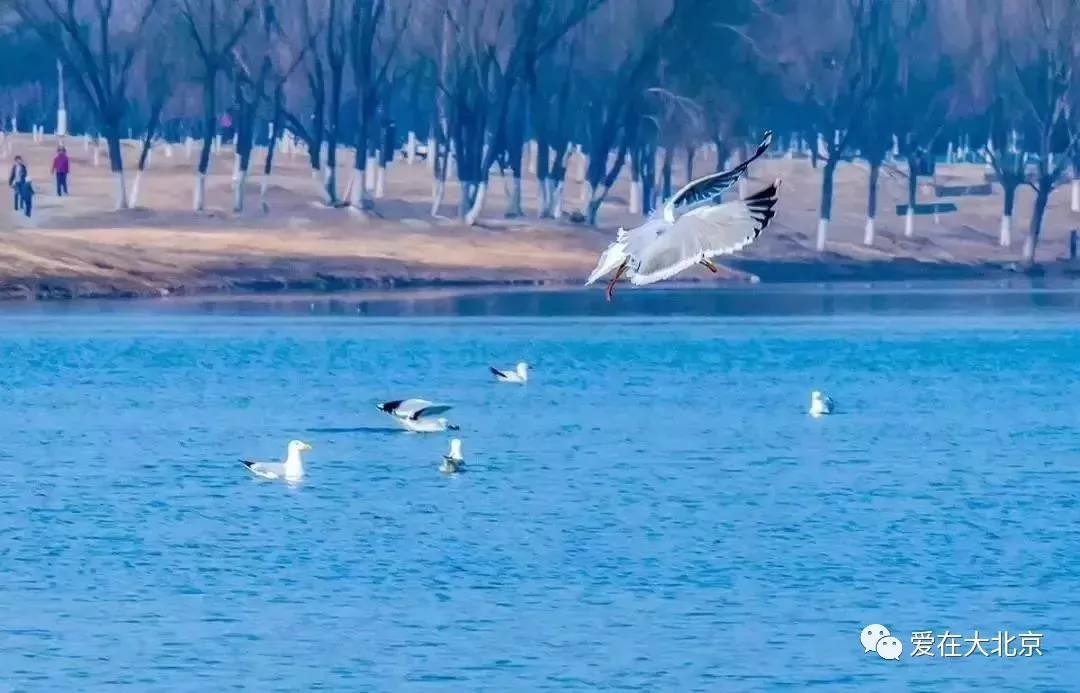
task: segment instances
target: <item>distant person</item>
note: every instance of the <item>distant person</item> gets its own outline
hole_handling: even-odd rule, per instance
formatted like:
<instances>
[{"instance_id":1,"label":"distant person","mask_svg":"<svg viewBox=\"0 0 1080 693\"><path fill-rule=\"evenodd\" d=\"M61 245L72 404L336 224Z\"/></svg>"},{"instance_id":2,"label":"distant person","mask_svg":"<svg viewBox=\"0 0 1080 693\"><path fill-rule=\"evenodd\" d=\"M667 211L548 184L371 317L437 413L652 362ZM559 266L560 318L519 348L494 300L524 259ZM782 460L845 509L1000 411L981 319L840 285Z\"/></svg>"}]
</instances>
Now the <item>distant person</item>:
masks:
<instances>
[{"instance_id":1,"label":"distant person","mask_svg":"<svg viewBox=\"0 0 1080 693\"><path fill-rule=\"evenodd\" d=\"M9 176L9 186L14 190L14 208L17 212L22 206L22 196L23 188L28 177L28 172L27 167L21 156L16 155Z\"/></svg>"},{"instance_id":2,"label":"distant person","mask_svg":"<svg viewBox=\"0 0 1080 693\"><path fill-rule=\"evenodd\" d=\"M55 175L56 183L57 197L68 195L68 184L67 180L70 169L70 162L64 146L59 146L52 163L52 171Z\"/></svg>"},{"instance_id":3,"label":"distant person","mask_svg":"<svg viewBox=\"0 0 1080 693\"><path fill-rule=\"evenodd\" d=\"M22 185L22 196L23 210L27 218L31 218L33 199L35 193L32 180L33 179L27 178Z\"/></svg>"}]
</instances>

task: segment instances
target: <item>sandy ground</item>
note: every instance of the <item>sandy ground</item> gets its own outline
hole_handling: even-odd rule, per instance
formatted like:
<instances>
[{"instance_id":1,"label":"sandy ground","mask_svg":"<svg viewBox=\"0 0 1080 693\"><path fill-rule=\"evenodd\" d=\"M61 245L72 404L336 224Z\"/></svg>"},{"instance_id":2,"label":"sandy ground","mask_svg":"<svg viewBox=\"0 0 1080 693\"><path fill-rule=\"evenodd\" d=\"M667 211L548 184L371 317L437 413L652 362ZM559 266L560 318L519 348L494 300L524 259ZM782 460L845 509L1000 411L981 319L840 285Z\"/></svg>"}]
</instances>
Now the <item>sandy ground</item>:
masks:
<instances>
[{"instance_id":1,"label":"sandy ground","mask_svg":"<svg viewBox=\"0 0 1080 693\"><path fill-rule=\"evenodd\" d=\"M527 175L524 185L525 219L505 219L506 183L495 174L485 214L478 226L468 227L456 220L458 187L450 182L440 218L430 217L431 176L424 163L395 162L387 174L386 195L369 215L324 207L305 155L278 154L269 194L270 213L259 209L259 176L265 151L255 152L245 213L232 213L233 154L227 146L215 159L207 187L207 212L191 212L195 150L188 161L183 145L173 145L171 158L160 144L143 178L137 209L113 212L113 179L103 150L97 168L81 137L66 141L72 161L71 197L57 198L48 172L56 138L36 144L25 134L0 143L8 163L15 152L25 156L37 191L34 217L28 220L6 205L0 215L0 296L11 298L63 298L79 296L123 296L258 291L321 291L401 285L580 281L619 225L631 225L640 217L628 213L629 182L624 175L601 210L600 228L535 218L537 183ZM862 246L867 180L866 169L858 164L843 165L837 173L837 195L826 253L813 250L821 179L806 160L770 159L753 168L749 191L780 175L784 178L778 217L764 238L715 279L704 270L689 277L707 281L759 277L767 281L852 278L974 277L991 275L1018 258L1031 211L1031 191L1019 192L1012 249L997 246L1001 199L998 189L993 196L953 198L960 211L939 218L918 217L915 237L906 239L894 205L904 201L906 180L902 170L882 174L877 239L873 247ZM1080 226L1080 215L1069 212L1068 184L1052 196L1039 261L1050 262L1067 255L1068 229ZM939 166L937 183L982 183L982 165ZM580 184L571 174L563 206L567 212L580 209ZM130 190L138 149L135 142L125 144L126 183ZM350 176L352 154L340 151L339 186L343 192ZM924 201L936 200L928 184L919 193ZM697 173L712 169L713 162L699 160ZM685 171L676 167L676 185L685 181Z\"/></svg>"}]
</instances>

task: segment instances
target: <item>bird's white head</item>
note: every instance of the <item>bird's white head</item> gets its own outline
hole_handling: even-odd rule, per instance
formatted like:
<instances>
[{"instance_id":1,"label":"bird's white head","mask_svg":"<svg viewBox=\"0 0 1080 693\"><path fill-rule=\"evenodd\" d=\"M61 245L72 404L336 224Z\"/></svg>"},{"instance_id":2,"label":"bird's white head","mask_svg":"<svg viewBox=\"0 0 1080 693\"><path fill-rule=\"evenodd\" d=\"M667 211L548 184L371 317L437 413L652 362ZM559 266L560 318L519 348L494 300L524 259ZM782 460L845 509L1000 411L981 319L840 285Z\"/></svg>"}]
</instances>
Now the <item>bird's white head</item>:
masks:
<instances>
[{"instance_id":1,"label":"bird's white head","mask_svg":"<svg viewBox=\"0 0 1080 693\"><path fill-rule=\"evenodd\" d=\"M462 459L462 441L458 438L453 438L450 442L450 446L449 457L458 460Z\"/></svg>"},{"instance_id":2,"label":"bird's white head","mask_svg":"<svg viewBox=\"0 0 1080 693\"><path fill-rule=\"evenodd\" d=\"M290 456L297 455L302 452L309 451L313 448L308 443L298 440L292 440L288 445L288 452Z\"/></svg>"},{"instance_id":3,"label":"bird's white head","mask_svg":"<svg viewBox=\"0 0 1080 693\"><path fill-rule=\"evenodd\" d=\"M822 393L816 390L812 392L812 401L820 401L822 398Z\"/></svg>"},{"instance_id":4,"label":"bird's white head","mask_svg":"<svg viewBox=\"0 0 1080 693\"><path fill-rule=\"evenodd\" d=\"M523 362L519 362L516 367L517 374L522 377L526 377L528 372L529 367L527 363Z\"/></svg>"}]
</instances>

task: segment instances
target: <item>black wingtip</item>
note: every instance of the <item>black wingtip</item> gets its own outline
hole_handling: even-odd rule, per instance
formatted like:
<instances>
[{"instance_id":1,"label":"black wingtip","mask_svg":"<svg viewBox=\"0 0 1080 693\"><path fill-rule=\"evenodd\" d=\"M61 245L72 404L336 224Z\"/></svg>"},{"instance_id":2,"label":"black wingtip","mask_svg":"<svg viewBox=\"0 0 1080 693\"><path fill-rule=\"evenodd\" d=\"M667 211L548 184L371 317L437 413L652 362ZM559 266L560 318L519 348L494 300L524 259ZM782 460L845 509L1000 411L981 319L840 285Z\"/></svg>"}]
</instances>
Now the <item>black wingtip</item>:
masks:
<instances>
[{"instance_id":1,"label":"black wingtip","mask_svg":"<svg viewBox=\"0 0 1080 693\"><path fill-rule=\"evenodd\" d=\"M251 461L247 460L239 460L246 468L251 469L254 465L255 463Z\"/></svg>"},{"instance_id":2,"label":"black wingtip","mask_svg":"<svg viewBox=\"0 0 1080 693\"><path fill-rule=\"evenodd\" d=\"M503 377L504 373L498 369L494 367L489 367L491 373L497 377Z\"/></svg>"}]
</instances>

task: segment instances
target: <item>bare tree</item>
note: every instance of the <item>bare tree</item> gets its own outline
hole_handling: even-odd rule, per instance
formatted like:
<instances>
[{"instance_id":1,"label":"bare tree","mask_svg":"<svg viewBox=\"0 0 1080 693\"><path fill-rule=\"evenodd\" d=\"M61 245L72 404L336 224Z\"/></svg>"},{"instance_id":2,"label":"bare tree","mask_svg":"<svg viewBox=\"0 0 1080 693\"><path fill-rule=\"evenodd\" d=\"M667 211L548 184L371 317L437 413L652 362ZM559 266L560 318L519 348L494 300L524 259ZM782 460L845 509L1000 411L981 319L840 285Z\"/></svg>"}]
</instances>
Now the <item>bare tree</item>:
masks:
<instances>
[{"instance_id":1,"label":"bare tree","mask_svg":"<svg viewBox=\"0 0 1080 693\"><path fill-rule=\"evenodd\" d=\"M782 42L778 47L781 68L791 88L804 94L805 107L817 133L816 154L823 161L821 197L816 249L824 252L832 209L834 177L837 166L850 157L851 138L885 75L890 3L886 0L810 0L794 6L795 16L780 15L774 36ZM811 34L795 39L789 31L818 24Z\"/></svg>"},{"instance_id":2,"label":"bare tree","mask_svg":"<svg viewBox=\"0 0 1080 693\"><path fill-rule=\"evenodd\" d=\"M367 193L368 159L380 89L386 83L388 72L394 58L411 10L407 5L394 19L380 57L378 41L387 10L387 0L354 0L348 28L350 57L358 103L356 116L355 155L350 202L353 208L361 211L371 209L372 203Z\"/></svg>"},{"instance_id":3,"label":"bare tree","mask_svg":"<svg viewBox=\"0 0 1080 693\"><path fill-rule=\"evenodd\" d=\"M1023 262L1028 267L1033 266L1042 230L1045 211L1052 193L1063 180L1063 175L1076 151L1080 132L1071 120L1074 92L1073 75L1077 60L1076 48L1080 43L1080 6L1071 0L1002 0L1008 4L1009 25L1014 29L1007 46L1020 107L1036 160L1035 181L1023 181L1036 192L1030 225L1023 252Z\"/></svg>"},{"instance_id":4,"label":"bare tree","mask_svg":"<svg viewBox=\"0 0 1080 693\"><path fill-rule=\"evenodd\" d=\"M128 105L131 68L150 34L148 27L160 4L160 0L133 0L131 12L123 16L117 14L114 0L97 0L92 4L77 4L72 0L11 0L11 6L22 20L30 24L46 42L50 43L69 73L75 77L76 87L92 110L97 124L107 143L110 163L115 182L115 205L118 210L128 207L121 147L122 124Z\"/></svg>"},{"instance_id":5,"label":"bare tree","mask_svg":"<svg viewBox=\"0 0 1080 693\"><path fill-rule=\"evenodd\" d=\"M179 0L181 13L201 64L202 71L200 77L203 93L203 140L197 170L193 204L195 211L200 212L205 209L206 177L208 173L213 143L217 132L217 91L219 75L231 65L233 58L233 49L243 36L255 14L255 0Z\"/></svg>"}]
</instances>

